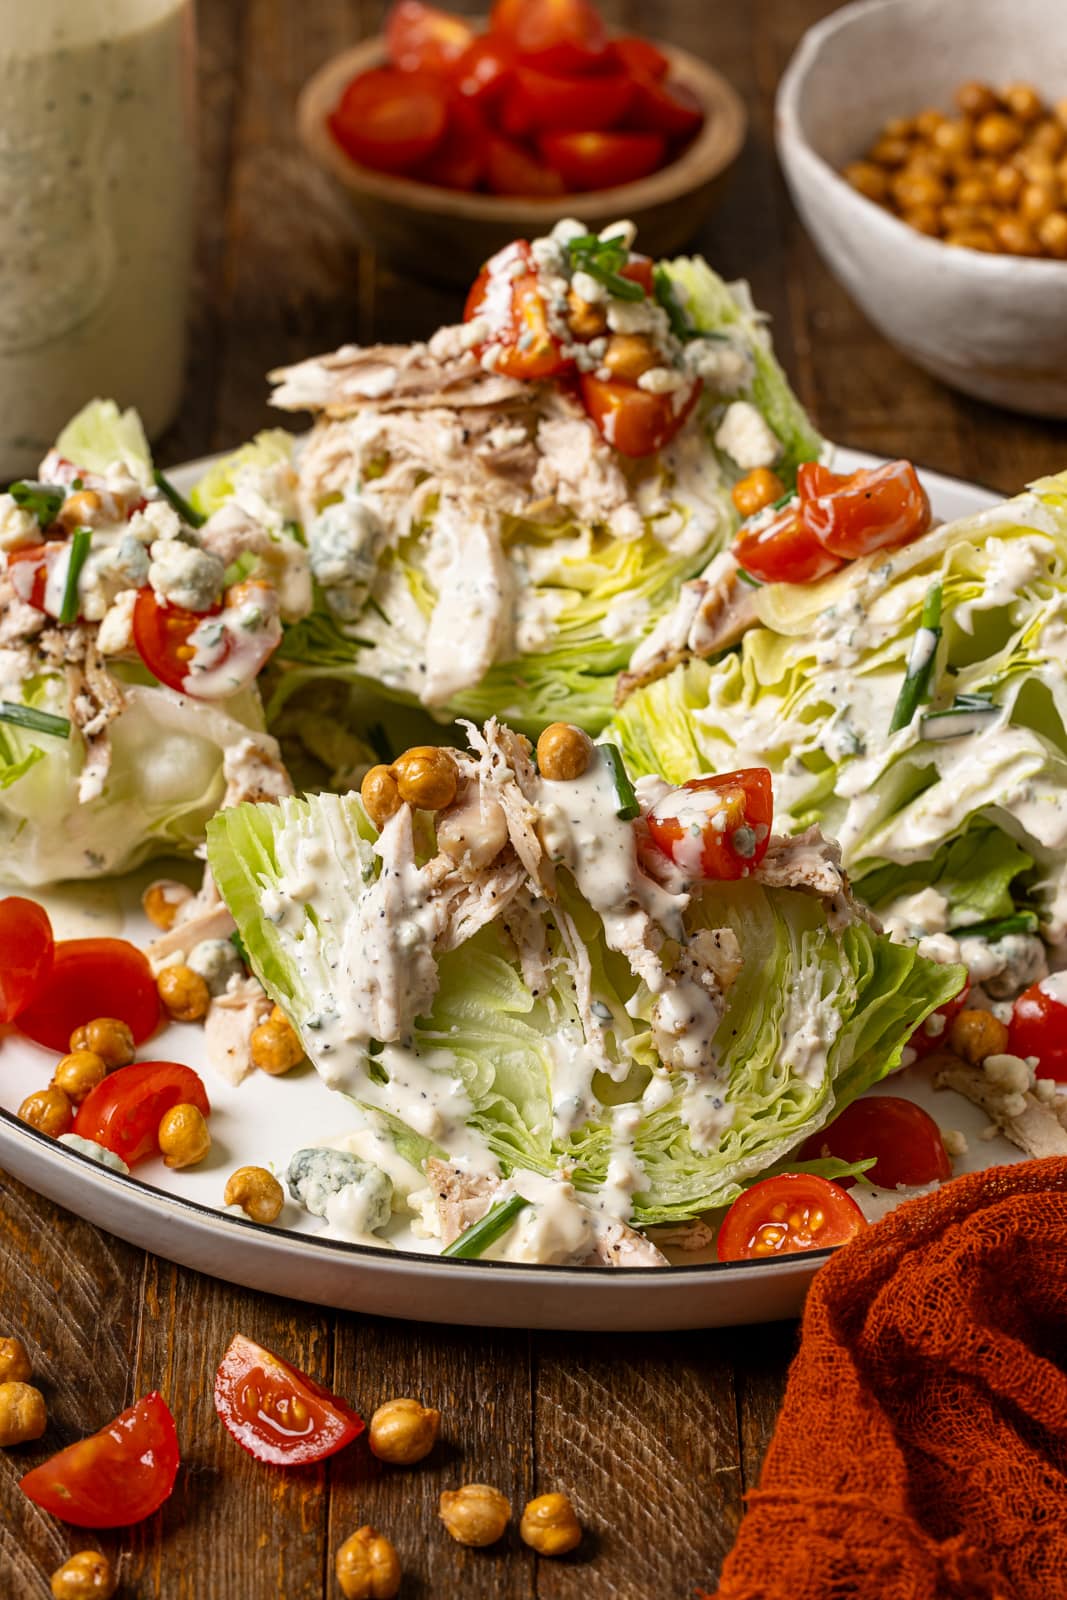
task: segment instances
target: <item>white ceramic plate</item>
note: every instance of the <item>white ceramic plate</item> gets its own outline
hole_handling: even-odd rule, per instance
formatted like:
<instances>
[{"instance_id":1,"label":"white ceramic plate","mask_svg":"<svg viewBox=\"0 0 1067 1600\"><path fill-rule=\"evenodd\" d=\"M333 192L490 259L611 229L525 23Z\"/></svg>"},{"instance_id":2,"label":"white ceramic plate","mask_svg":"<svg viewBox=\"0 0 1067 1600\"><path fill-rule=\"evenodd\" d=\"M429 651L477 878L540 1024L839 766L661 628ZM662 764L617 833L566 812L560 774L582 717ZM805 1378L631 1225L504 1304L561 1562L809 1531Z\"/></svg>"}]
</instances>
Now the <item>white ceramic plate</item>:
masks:
<instances>
[{"instance_id":1,"label":"white ceramic plate","mask_svg":"<svg viewBox=\"0 0 1067 1600\"><path fill-rule=\"evenodd\" d=\"M130 1179L110 1172L19 1122L13 1112L28 1093L47 1084L56 1057L10 1031L0 1030L0 1165L33 1189L136 1245L227 1281L307 1301L388 1316L471 1325L619 1331L706 1327L772 1320L795 1314L823 1254L731 1265L682 1256L672 1268L595 1271L497 1262L463 1263L417 1253L418 1240L401 1235L398 1248L381 1250L315 1237L319 1222L288 1200L277 1225L263 1228L221 1207L227 1173L245 1163L285 1169L294 1149L346 1130L346 1101L327 1090L309 1066L277 1079L257 1072L236 1089L226 1084L205 1064L201 1029L171 1024L139 1056L181 1060L202 1071L212 1103L212 1152L199 1168L171 1173L160 1160L143 1164ZM153 933L140 911L140 890L163 870L157 862L124 879L66 886L42 896L60 937L120 934L144 944ZM968 1137L968 1152L956 1165L960 1171L1022 1158L1005 1140L979 1140L986 1118L954 1093L934 1094L918 1074L904 1072L880 1089L923 1102L943 1127L959 1128ZM932 473L922 473L937 516L947 520L985 509L995 498L980 488ZM187 493L207 463L194 463L173 473L175 483ZM875 458L842 449L835 464L847 470L874 462ZM198 869L187 863L175 870L195 883Z\"/></svg>"}]
</instances>

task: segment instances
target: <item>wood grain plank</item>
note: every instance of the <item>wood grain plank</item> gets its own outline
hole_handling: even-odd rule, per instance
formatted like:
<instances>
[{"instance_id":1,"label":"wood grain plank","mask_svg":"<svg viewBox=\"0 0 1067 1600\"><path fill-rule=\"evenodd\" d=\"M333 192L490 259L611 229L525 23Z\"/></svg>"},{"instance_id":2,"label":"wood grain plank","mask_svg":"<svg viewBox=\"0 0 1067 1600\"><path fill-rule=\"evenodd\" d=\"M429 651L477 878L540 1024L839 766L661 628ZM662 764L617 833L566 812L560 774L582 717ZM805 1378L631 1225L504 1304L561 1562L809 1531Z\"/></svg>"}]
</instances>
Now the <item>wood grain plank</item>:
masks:
<instances>
[{"instance_id":1,"label":"wood grain plank","mask_svg":"<svg viewBox=\"0 0 1067 1600\"><path fill-rule=\"evenodd\" d=\"M560 1489L570 1494L588 1534L572 1558L538 1562L537 1593L541 1600L648 1600L688 1600L697 1585L712 1582L733 1539L741 1512L741 1468L733 1371L735 1345L743 1335L734 1332L592 1337L551 1334L534 1335L536 1494Z\"/></svg>"},{"instance_id":2,"label":"wood grain plank","mask_svg":"<svg viewBox=\"0 0 1067 1600\"><path fill-rule=\"evenodd\" d=\"M363 1441L330 1465L329 1560L348 1534L368 1521L392 1539L403 1563L405 1600L443 1600L450 1596L470 1595L482 1600L533 1600L533 1556L519 1540L515 1523L500 1544L484 1550L466 1549L453 1541L438 1519L438 1495L465 1482L489 1482L509 1498L517 1515L533 1491L531 1423L532 1410L530 1340L526 1333L408 1325L379 1319L342 1316L336 1319L334 1383L339 1391L358 1400L368 1420L376 1406L393 1397L412 1396L442 1411L442 1438L430 1458L410 1469L389 1468L376 1460Z\"/></svg>"},{"instance_id":3,"label":"wood grain plank","mask_svg":"<svg viewBox=\"0 0 1067 1600\"><path fill-rule=\"evenodd\" d=\"M784 1395L789 1365L798 1345L799 1329L797 1323L788 1322L746 1329L743 1337L732 1346L735 1363L743 1486L746 1492L758 1482L761 1466L774 1429Z\"/></svg>"}]
</instances>

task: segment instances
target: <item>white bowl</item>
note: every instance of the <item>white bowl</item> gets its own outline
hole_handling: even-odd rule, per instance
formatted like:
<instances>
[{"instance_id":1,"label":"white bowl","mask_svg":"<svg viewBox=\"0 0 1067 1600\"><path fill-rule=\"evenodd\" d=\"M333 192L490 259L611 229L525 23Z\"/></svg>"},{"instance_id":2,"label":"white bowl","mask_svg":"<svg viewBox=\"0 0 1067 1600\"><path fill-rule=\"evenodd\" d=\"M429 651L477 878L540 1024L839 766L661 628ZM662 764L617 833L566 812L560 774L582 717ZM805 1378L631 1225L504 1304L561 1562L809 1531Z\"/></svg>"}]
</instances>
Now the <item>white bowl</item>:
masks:
<instances>
[{"instance_id":1,"label":"white bowl","mask_svg":"<svg viewBox=\"0 0 1067 1600\"><path fill-rule=\"evenodd\" d=\"M780 84L776 112L778 150L798 209L824 261L882 333L920 366L963 392L1033 415L1067 418L1067 262L989 254L947 245L916 231L862 196L838 175L843 165L863 154L889 117L912 115L928 105L950 110L953 91L961 81L1030 82L1052 103L1067 94L1067 0L862 0L838 10L804 36Z\"/></svg>"}]
</instances>

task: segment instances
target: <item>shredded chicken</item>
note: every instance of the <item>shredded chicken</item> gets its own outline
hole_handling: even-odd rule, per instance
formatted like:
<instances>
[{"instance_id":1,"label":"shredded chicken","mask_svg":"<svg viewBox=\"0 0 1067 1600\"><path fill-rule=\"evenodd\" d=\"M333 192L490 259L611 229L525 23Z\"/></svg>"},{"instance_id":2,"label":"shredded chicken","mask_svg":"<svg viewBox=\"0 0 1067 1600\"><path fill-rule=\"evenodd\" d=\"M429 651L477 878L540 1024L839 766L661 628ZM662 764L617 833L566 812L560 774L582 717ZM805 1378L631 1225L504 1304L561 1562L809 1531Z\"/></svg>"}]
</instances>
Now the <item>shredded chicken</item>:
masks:
<instances>
[{"instance_id":1,"label":"shredded chicken","mask_svg":"<svg viewBox=\"0 0 1067 1600\"><path fill-rule=\"evenodd\" d=\"M1058 1095L1047 1100L1038 1098L1033 1087L1019 1091L1007 1090L980 1066L973 1066L954 1058L946 1058L948 1063L936 1071L936 1087L954 1089L983 1110L1006 1137L1029 1157L1037 1159L1049 1156L1067 1154L1067 1099Z\"/></svg>"},{"instance_id":2,"label":"shredded chicken","mask_svg":"<svg viewBox=\"0 0 1067 1600\"><path fill-rule=\"evenodd\" d=\"M196 945L204 941L228 939L236 930L236 924L220 895L210 869L205 868L200 889L196 894L183 897L179 903L173 926L148 945L146 953L155 972L168 963L178 954L184 961Z\"/></svg>"},{"instance_id":3,"label":"shredded chicken","mask_svg":"<svg viewBox=\"0 0 1067 1600\"><path fill-rule=\"evenodd\" d=\"M257 1026L270 1014L272 1003L256 979L249 977L212 999L205 1020L205 1047L210 1063L229 1084L237 1085L254 1070L251 1055L251 1036Z\"/></svg>"},{"instance_id":4,"label":"shredded chicken","mask_svg":"<svg viewBox=\"0 0 1067 1600\"><path fill-rule=\"evenodd\" d=\"M431 1157L426 1161L425 1172L434 1197L440 1223L442 1244L445 1248L487 1213L501 1185L500 1180L492 1176L467 1173L458 1167Z\"/></svg>"},{"instance_id":5,"label":"shredded chicken","mask_svg":"<svg viewBox=\"0 0 1067 1600\"><path fill-rule=\"evenodd\" d=\"M593 1252L582 1265L616 1267L656 1267L669 1265L667 1258L652 1241L628 1225L613 1219L602 1221L598 1227Z\"/></svg>"},{"instance_id":6,"label":"shredded chicken","mask_svg":"<svg viewBox=\"0 0 1067 1600\"><path fill-rule=\"evenodd\" d=\"M226 789L222 804L223 809L246 802L272 801L293 794L293 786L281 757L277 741L266 735L249 735L225 750L223 761Z\"/></svg>"},{"instance_id":7,"label":"shredded chicken","mask_svg":"<svg viewBox=\"0 0 1067 1600\"><path fill-rule=\"evenodd\" d=\"M701 576L683 584L673 607L633 652L628 670L619 676L615 692L615 705L621 705L631 692L665 675L681 662L694 658L706 659L736 643L758 620L755 590L738 577L739 567L731 552L719 552Z\"/></svg>"},{"instance_id":8,"label":"shredded chicken","mask_svg":"<svg viewBox=\"0 0 1067 1600\"><path fill-rule=\"evenodd\" d=\"M322 411L335 418L349 417L370 402L383 409L464 406L497 408L510 400L522 400L528 392L528 384L484 370L471 348L457 348L438 337L429 344L381 345L364 348L351 345L268 374L275 387L272 403L280 409Z\"/></svg>"},{"instance_id":9,"label":"shredded chicken","mask_svg":"<svg viewBox=\"0 0 1067 1600\"><path fill-rule=\"evenodd\" d=\"M881 931L877 918L856 900L846 873L841 863L841 848L836 841L826 839L816 824L796 836L772 836L765 856L751 876L769 887L796 888L816 895L826 903L829 927L838 932L854 921L864 920L876 931Z\"/></svg>"}]
</instances>

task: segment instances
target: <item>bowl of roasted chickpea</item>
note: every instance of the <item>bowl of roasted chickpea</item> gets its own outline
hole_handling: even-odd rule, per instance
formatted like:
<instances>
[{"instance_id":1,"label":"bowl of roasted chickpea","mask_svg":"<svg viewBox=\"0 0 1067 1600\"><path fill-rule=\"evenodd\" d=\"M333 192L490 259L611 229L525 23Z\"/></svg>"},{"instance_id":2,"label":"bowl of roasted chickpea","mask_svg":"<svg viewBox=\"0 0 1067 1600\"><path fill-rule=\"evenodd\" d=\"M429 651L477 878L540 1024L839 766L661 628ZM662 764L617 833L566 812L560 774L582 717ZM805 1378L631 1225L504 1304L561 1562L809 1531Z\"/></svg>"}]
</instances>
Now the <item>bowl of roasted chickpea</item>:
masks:
<instances>
[{"instance_id":1,"label":"bowl of roasted chickpea","mask_svg":"<svg viewBox=\"0 0 1067 1600\"><path fill-rule=\"evenodd\" d=\"M967 394L1029 414L1067 418L1067 11L1059 0L860 0L837 11L805 35L781 82L777 106L778 149L797 208L829 268L881 332L922 368Z\"/></svg>"}]
</instances>

